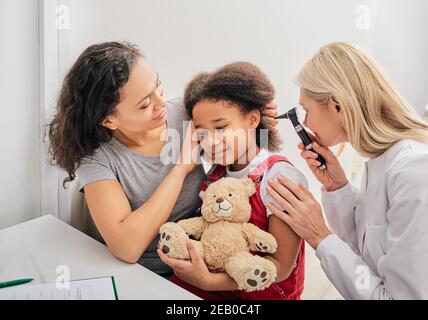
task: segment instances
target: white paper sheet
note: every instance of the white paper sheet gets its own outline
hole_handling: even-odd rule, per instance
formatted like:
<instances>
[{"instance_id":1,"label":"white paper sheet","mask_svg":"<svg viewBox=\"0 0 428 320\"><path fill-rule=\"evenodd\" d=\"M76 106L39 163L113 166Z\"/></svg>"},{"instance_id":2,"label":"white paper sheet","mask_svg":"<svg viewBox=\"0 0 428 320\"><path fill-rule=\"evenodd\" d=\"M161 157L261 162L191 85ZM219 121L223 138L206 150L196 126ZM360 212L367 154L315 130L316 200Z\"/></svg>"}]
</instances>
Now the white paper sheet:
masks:
<instances>
[{"instance_id":1,"label":"white paper sheet","mask_svg":"<svg viewBox=\"0 0 428 320\"><path fill-rule=\"evenodd\" d=\"M78 280L65 283L60 283L57 287L57 284L53 283L33 285L21 285L10 287L0 289L0 300L116 300L115 290L113 277L106 277L102 278L98 278Z\"/></svg>"}]
</instances>

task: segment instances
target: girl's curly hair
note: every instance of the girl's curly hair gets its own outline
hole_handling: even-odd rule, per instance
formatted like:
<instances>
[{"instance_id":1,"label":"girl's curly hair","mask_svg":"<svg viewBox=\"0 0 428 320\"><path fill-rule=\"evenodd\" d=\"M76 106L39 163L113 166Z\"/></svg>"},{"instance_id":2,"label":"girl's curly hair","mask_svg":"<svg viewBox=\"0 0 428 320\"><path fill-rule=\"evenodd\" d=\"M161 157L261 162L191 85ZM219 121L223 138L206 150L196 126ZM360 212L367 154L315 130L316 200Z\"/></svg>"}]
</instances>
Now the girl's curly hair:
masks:
<instances>
[{"instance_id":1,"label":"girl's curly hair","mask_svg":"<svg viewBox=\"0 0 428 320\"><path fill-rule=\"evenodd\" d=\"M194 108L196 104L204 100L219 101L226 101L239 107L242 112L246 113L256 109L262 112L266 105L273 101L275 94L275 90L269 79L259 68L252 64L247 62L237 62L224 66L212 73L200 73L186 86L184 98L184 102L187 113L191 117ZM268 149L272 151L276 151L280 150L281 141L278 135L268 131ZM267 130L263 118L256 130L256 143L260 147L261 139L261 130Z\"/></svg>"}]
</instances>

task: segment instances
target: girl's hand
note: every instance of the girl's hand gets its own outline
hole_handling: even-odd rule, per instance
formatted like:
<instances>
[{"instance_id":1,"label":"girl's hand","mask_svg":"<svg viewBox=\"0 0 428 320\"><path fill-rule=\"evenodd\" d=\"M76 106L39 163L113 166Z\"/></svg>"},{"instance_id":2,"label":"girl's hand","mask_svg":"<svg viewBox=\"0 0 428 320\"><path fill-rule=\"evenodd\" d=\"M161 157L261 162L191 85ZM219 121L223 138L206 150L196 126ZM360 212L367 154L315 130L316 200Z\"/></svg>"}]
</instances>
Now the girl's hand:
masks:
<instances>
[{"instance_id":1,"label":"girl's hand","mask_svg":"<svg viewBox=\"0 0 428 320\"><path fill-rule=\"evenodd\" d=\"M263 111L262 112L262 120L268 130L272 132L273 134L277 134L278 132L277 126L279 122L279 121L274 118L278 116L277 107L275 103L271 103L267 105L266 105Z\"/></svg>"},{"instance_id":2,"label":"girl's hand","mask_svg":"<svg viewBox=\"0 0 428 320\"><path fill-rule=\"evenodd\" d=\"M178 168L183 171L186 175L195 169L200 159L199 155L200 149L199 142L196 135L196 132L193 121L190 121L185 135L177 165Z\"/></svg>"},{"instance_id":3,"label":"girl's hand","mask_svg":"<svg viewBox=\"0 0 428 320\"><path fill-rule=\"evenodd\" d=\"M302 150L301 155L306 161L309 167L318 181L323 185L328 192L334 191L339 189L343 187L348 184L348 181L345 174L343 169L340 164L336 156L327 148L321 146L313 135L309 133L313 142L314 140L313 147L314 153L305 149L303 143L299 144L298 148ZM326 161L327 169L323 170L319 169L320 163L316 159L319 153Z\"/></svg>"},{"instance_id":4,"label":"girl's hand","mask_svg":"<svg viewBox=\"0 0 428 320\"><path fill-rule=\"evenodd\" d=\"M164 263L173 269L175 274L182 280L190 284L203 290L208 290L209 279L211 274L202 258L198 255L191 241L187 241L187 248L191 259L190 261L171 258L166 255L159 249L157 251L158 255Z\"/></svg>"},{"instance_id":5,"label":"girl's hand","mask_svg":"<svg viewBox=\"0 0 428 320\"><path fill-rule=\"evenodd\" d=\"M286 211L282 211L272 204L268 204L269 210L290 226L296 234L305 240L316 250L320 242L332 233L326 225L322 212L321 207L313 195L307 190L305 186L296 184L282 176L278 176L278 181L269 181L268 193Z\"/></svg>"}]
</instances>

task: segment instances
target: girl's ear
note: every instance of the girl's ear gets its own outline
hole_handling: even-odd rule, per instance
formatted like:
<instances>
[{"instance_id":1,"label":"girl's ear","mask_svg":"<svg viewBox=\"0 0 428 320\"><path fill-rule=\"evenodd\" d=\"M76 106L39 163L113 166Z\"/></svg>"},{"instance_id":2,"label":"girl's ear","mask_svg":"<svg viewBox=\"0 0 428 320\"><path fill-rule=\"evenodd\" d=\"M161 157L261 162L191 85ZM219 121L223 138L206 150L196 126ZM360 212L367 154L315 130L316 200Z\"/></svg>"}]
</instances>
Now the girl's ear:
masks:
<instances>
[{"instance_id":1,"label":"girl's ear","mask_svg":"<svg viewBox=\"0 0 428 320\"><path fill-rule=\"evenodd\" d=\"M259 110L253 110L249 112L248 117L250 123L250 127L251 129L255 129L259 126L261 119L261 114Z\"/></svg>"},{"instance_id":2,"label":"girl's ear","mask_svg":"<svg viewBox=\"0 0 428 320\"><path fill-rule=\"evenodd\" d=\"M117 129L117 125L115 121L114 120L111 116L109 116L101 122L101 125L111 130L115 130Z\"/></svg>"}]
</instances>

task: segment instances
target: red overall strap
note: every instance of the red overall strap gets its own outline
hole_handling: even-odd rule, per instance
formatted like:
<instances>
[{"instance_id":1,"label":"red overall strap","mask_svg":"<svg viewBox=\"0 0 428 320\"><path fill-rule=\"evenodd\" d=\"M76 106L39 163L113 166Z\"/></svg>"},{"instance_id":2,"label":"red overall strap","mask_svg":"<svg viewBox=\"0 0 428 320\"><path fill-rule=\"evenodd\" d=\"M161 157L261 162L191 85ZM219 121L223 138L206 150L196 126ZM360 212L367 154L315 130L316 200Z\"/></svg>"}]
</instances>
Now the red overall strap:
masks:
<instances>
[{"instance_id":1,"label":"red overall strap","mask_svg":"<svg viewBox=\"0 0 428 320\"><path fill-rule=\"evenodd\" d=\"M268 231L268 219L266 215L266 208L262 200L260 192L260 187L262 179L265 173L273 166L278 162L285 162L290 163L286 157L279 155L273 155L266 159L259 165L248 174L248 178L252 179L255 184L256 189L256 193L250 198L250 203L252 208L252 212L250 220L250 223L254 224L264 231Z\"/></svg>"},{"instance_id":2,"label":"red overall strap","mask_svg":"<svg viewBox=\"0 0 428 320\"><path fill-rule=\"evenodd\" d=\"M216 165L209 171L207 176L209 181L216 181L223 177L224 177L226 171L226 167L221 165Z\"/></svg>"},{"instance_id":3,"label":"red overall strap","mask_svg":"<svg viewBox=\"0 0 428 320\"><path fill-rule=\"evenodd\" d=\"M214 165L210 170L207 175L207 180L204 181L201 186L201 191L206 191L208 185L224 177L226 172L226 167L224 166L218 165Z\"/></svg>"},{"instance_id":4,"label":"red overall strap","mask_svg":"<svg viewBox=\"0 0 428 320\"><path fill-rule=\"evenodd\" d=\"M297 265L293 270L288 278L278 283L273 284L264 290L249 293L244 291L233 292L239 299L246 300L282 299L291 300L299 299L303 291L304 277L304 259L305 245L304 241L301 241L299 254L297 260ZM266 172L274 165L278 162L286 162L291 164L286 157L279 155L272 155L248 174L248 177L252 179L256 185L256 192L250 199L252 210L250 222L257 226L264 231L268 231L268 218L266 214L266 208L261 198L260 191L261 180Z\"/></svg>"}]
</instances>

